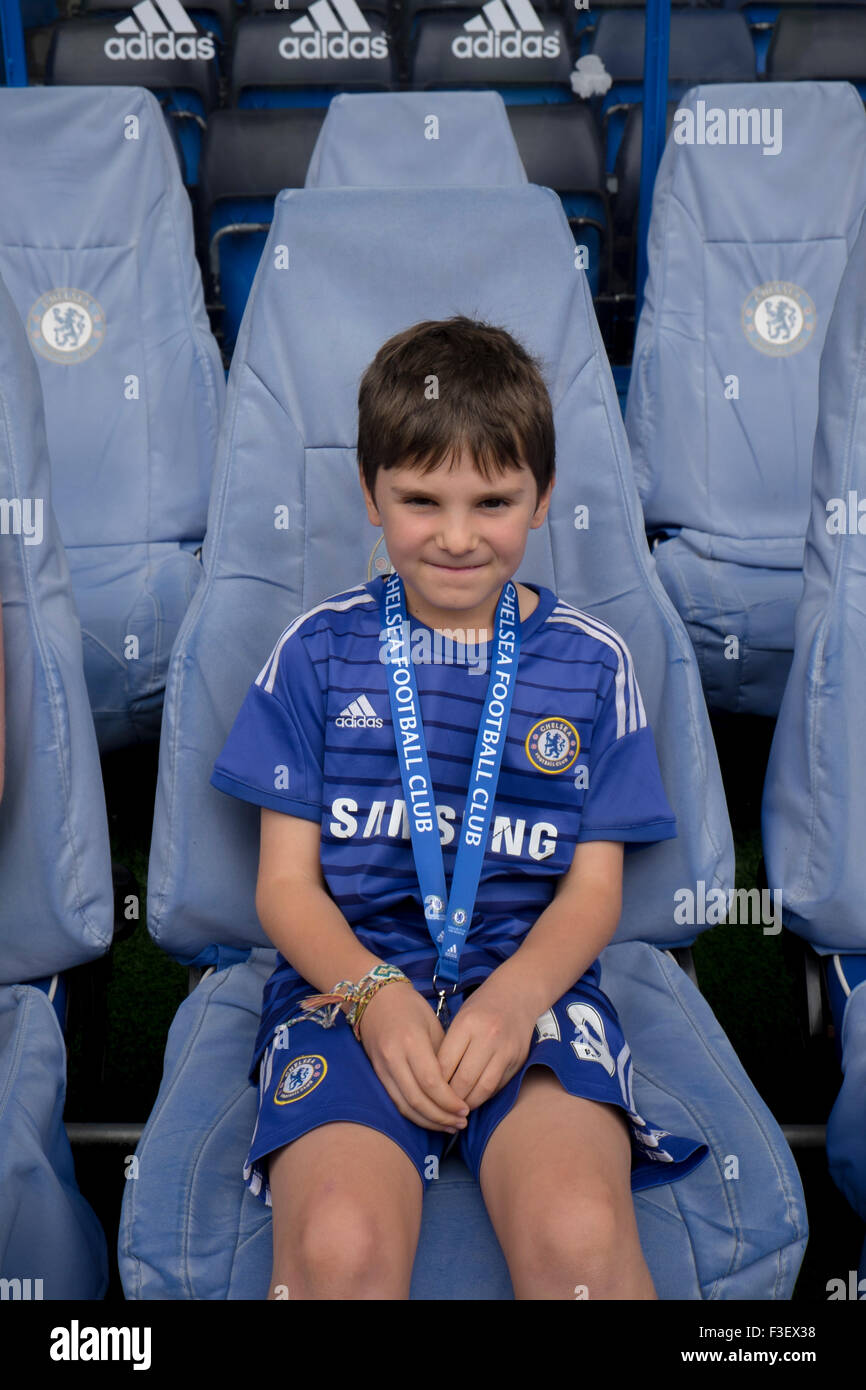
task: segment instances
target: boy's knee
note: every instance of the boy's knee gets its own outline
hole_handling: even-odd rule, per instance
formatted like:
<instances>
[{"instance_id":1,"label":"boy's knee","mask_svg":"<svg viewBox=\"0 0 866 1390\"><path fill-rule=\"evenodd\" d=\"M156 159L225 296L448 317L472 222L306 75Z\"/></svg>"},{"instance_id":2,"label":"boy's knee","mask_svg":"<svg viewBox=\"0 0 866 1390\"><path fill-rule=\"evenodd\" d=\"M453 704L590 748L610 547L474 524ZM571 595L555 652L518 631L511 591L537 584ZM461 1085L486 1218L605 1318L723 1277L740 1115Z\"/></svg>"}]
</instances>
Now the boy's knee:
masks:
<instances>
[{"instance_id":1,"label":"boy's knee","mask_svg":"<svg viewBox=\"0 0 866 1390\"><path fill-rule=\"evenodd\" d=\"M603 1180L589 1186L578 1183L573 1190L549 1192L546 1201L539 1201L520 1224L518 1235L523 1265L538 1274L559 1270L576 1281L587 1276L592 1268L603 1269L615 1258L623 1240L626 1225L634 1218L623 1209L623 1197Z\"/></svg>"},{"instance_id":2,"label":"boy's knee","mask_svg":"<svg viewBox=\"0 0 866 1390\"><path fill-rule=\"evenodd\" d=\"M329 1291L338 1296L375 1296L384 1289L397 1289L406 1279L406 1244L394 1218L391 1223L384 1221L379 1213L366 1210L354 1200L333 1195L323 1203L314 1207L304 1215L291 1243L294 1257L292 1263L310 1291L320 1290L326 1297Z\"/></svg>"}]
</instances>

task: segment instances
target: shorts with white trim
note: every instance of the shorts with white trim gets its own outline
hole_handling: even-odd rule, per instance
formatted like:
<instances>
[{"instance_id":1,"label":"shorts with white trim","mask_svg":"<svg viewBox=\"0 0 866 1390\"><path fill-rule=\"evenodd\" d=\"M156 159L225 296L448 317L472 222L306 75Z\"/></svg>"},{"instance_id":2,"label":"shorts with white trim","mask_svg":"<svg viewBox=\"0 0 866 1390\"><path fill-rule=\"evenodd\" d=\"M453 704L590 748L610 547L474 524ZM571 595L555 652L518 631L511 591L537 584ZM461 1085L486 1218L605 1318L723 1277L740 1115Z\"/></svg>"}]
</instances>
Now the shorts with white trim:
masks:
<instances>
[{"instance_id":1,"label":"shorts with white trim","mask_svg":"<svg viewBox=\"0 0 866 1390\"><path fill-rule=\"evenodd\" d=\"M619 1106L627 1115L632 1148L631 1191L672 1182L687 1175L709 1156L707 1144L667 1132L636 1111L632 1090L632 1058L610 998L584 976L537 1020L527 1057L521 1068L498 1092L468 1114L466 1127L455 1135L422 1127L400 1114L341 1010L331 1028L307 1017L279 1029L263 1054L259 1071L259 1113L242 1176L253 1194L271 1205L266 1157L315 1127L338 1120L363 1124L389 1136L408 1154L425 1186L438 1176L439 1163L456 1147L476 1182L487 1142L497 1125L513 1107L527 1069L539 1063L550 1067L569 1094ZM454 1018L466 997L459 992L448 1000Z\"/></svg>"}]
</instances>

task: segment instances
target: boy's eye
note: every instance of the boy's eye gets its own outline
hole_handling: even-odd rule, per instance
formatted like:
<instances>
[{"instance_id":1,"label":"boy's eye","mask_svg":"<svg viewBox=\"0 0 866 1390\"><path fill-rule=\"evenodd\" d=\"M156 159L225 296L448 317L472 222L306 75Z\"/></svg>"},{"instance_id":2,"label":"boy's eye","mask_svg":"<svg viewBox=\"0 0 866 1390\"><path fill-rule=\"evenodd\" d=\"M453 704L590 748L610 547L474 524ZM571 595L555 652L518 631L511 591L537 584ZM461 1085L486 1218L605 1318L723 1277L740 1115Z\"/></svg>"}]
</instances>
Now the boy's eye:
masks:
<instances>
[{"instance_id":1,"label":"boy's eye","mask_svg":"<svg viewBox=\"0 0 866 1390\"><path fill-rule=\"evenodd\" d=\"M506 507L511 505L510 499L502 498L488 498L482 500L482 505L486 506L491 503L496 507ZM422 497L410 497L405 499L408 504L413 505L418 505L435 501L433 499Z\"/></svg>"}]
</instances>

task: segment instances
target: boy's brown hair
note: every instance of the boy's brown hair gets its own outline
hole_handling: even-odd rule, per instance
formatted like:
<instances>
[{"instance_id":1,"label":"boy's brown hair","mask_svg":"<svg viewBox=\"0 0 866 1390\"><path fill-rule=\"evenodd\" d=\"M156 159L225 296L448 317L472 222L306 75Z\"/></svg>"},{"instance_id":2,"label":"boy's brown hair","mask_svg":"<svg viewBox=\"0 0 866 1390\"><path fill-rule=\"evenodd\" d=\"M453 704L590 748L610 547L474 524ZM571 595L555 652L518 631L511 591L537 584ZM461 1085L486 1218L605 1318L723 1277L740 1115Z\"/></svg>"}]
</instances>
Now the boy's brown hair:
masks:
<instances>
[{"instance_id":1,"label":"boy's brown hair","mask_svg":"<svg viewBox=\"0 0 866 1390\"><path fill-rule=\"evenodd\" d=\"M487 481L524 461L536 478L538 500L554 473L555 437L552 406L539 362L504 329L459 315L445 321L420 321L385 341L366 370L359 387L357 460L372 496L378 470L403 465L417 466L423 474L466 449ZM438 381L438 397L430 399L427 393L430 376Z\"/></svg>"}]
</instances>

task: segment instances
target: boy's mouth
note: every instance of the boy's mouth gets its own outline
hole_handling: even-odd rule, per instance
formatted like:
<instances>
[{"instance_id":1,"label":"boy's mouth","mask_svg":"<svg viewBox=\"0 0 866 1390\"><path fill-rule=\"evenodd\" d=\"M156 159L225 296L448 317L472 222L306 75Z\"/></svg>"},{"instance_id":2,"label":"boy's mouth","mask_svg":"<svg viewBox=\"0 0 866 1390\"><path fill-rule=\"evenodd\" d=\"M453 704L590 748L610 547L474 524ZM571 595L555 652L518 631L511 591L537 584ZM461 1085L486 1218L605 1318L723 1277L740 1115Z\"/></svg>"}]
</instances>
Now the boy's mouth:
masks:
<instances>
[{"instance_id":1,"label":"boy's mouth","mask_svg":"<svg viewBox=\"0 0 866 1390\"><path fill-rule=\"evenodd\" d=\"M484 564L479 564L468 566L457 566L441 564L437 562L428 562L434 567L453 573L467 573L482 568Z\"/></svg>"}]
</instances>

